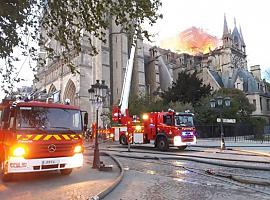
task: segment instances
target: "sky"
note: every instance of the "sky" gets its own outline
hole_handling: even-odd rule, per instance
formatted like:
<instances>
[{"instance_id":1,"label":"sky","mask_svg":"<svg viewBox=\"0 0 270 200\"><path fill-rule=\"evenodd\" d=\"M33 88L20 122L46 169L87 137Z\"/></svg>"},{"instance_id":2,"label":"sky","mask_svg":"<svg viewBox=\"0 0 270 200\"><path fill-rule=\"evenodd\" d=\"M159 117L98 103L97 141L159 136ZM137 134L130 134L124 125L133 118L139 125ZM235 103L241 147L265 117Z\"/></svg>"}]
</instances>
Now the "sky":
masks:
<instances>
[{"instance_id":1,"label":"sky","mask_svg":"<svg viewBox=\"0 0 270 200\"><path fill-rule=\"evenodd\" d=\"M251 1L243 0L225 0L227 1L219 0L161 0L163 4L161 11L163 15L163 19L158 21L151 29L150 32L157 34L152 45L159 45L159 41L163 40L169 37L174 36L187 29L193 26L200 28L212 35L221 38L223 31L224 13L226 15L228 26L232 31L234 27L234 17L236 20L237 27L241 26L242 31L246 47L248 66L259 64L261 66L262 72L267 69L270 69L270 57L269 53L270 41L270 27L269 23L270 17L270 13L268 0L249 0ZM29 66L28 61L24 62L26 58L22 58L20 62L17 63L18 69L23 65L22 69L19 74L19 77L26 79L18 85L19 87L23 85L28 86L32 84L33 74ZM0 100L5 95L0 91Z\"/></svg>"},{"instance_id":2,"label":"sky","mask_svg":"<svg viewBox=\"0 0 270 200\"><path fill-rule=\"evenodd\" d=\"M161 0L163 5L160 12L163 14L163 19L158 21L158 23L151 28L151 33L158 34L154 39L156 45L159 45L159 41L171 37L175 36L181 32L193 26L201 28L208 33L219 38L222 38L223 30L224 14L226 15L227 23L229 29L233 30L234 26L234 19L235 17L237 27L241 26L242 31L246 47L248 66L257 65L257 64L261 66L262 72L267 69L270 69L270 58L269 54L270 42L270 28L269 21L270 19L269 0L249 0L251 1L243 0L225 0L227 1L219 0Z\"/></svg>"}]
</instances>

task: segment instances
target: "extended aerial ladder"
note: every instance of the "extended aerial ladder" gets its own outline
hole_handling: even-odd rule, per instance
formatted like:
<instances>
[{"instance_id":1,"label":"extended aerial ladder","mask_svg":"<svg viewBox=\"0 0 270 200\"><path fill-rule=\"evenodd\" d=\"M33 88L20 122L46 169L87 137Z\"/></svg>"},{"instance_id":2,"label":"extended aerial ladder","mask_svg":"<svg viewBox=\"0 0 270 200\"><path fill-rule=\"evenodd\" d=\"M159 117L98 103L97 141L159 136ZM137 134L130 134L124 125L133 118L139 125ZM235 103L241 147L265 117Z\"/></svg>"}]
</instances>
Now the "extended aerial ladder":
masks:
<instances>
[{"instance_id":1,"label":"extended aerial ladder","mask_svg":"<svg viewBox=\"0 0 270 200\"><path fill-rule=\"evenodd\" d=\"M127 132L127 127L128 123L133 119L129 116L128 110L128 106L130 90L131 86L132 74L135 56L136 49L137 43L137 37L136 32L133 37L133 39L129 58L126 65L126 69L123 84L120 101L118 106L114 107L112 111L112 120L122 126L117 127L114 127L114 137L115 141L119 141L119 135L121 131ZM122 141L125 143L128 141Z\"/></svg>"}]
</instances>

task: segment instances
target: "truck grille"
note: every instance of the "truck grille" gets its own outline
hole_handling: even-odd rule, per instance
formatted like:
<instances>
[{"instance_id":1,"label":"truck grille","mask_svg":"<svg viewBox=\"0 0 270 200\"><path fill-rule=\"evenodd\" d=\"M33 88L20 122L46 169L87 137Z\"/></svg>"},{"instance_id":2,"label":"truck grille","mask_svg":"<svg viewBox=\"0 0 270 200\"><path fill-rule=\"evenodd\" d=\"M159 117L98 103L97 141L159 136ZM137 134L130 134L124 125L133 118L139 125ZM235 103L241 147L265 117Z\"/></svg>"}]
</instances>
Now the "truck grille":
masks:
<instances>
[{"instance_id":1,"label":"truck grille","mask_svg":"<svg viewBox=\"0 0 270 200\"><path fill-rule=\"evenodd\" d=\"M72 156L73 154L74 144L70 144L62 143L64 144L58 143L56 144L41 144L29 145L29 148L25 157L26 159L43 158L55 157ZM54 150L49 151L49 146L52 145L53 145L55 150L53 151Z\"/></svg>"}]
</instances>

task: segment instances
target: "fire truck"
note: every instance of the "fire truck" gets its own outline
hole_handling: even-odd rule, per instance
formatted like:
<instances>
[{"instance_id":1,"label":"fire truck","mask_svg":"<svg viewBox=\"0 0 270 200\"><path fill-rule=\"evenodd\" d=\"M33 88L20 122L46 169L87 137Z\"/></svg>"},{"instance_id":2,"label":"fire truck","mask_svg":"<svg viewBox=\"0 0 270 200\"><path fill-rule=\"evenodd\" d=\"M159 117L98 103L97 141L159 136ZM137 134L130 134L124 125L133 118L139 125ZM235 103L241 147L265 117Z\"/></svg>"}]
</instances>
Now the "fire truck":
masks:
<instances>
[{"instance_id":1,"label":"fire truck","mask_svg":"<svg viewBox=\"0 0 270 200\"><path fill-rule=\"evenodd\" d=\"M191 145L196 143L196 131L193 122L193 114L188 112L176 112L172 110L168 110L167 112L157 112L145 113L142 118L142 120L138 120L137 117L131 117L128 112L128 101L133 68L133 64L135 52L136 44L135 37L133 43L130 53L130 57L127 64L121 97L120 101L119 106L113 108L112 113L112 120L119 125L114 127L113 128L114 136L114 140L119 142L124 145L130 143L139 144L152 143L159 149L163 151L168 150L169 146L175 146L181 149L185 149L187 145Z\"/></svg>"},{"instance_id":2,"label":"fire truck","mask_svg":"<svg viewBox=\"0 0 270 200\"><path fill-rule=\"evenodd\" d=\"M183 150L189 145L196 144L196 130L194 126L193 119L193 113L187 112L176 112L170 109L166 112L152 112L143 114L142 120L135 119L131 120L131 117L124 116L123 119L119 119L113 118L114 122L119 122L120 126L114 127L114 134L115 140L121 142L119 143L126 146L129 142L132 144L145 144L150 143L162 151L166 151L170 146L174 146L179 148L179 149ZM114 116L118 116L115 113Z\"/></svg>"},{"instance_id":3,"label":"fire truck","mask_svg":"<svg viewBox=\"0 0 270 200\"><path fill-rule=\"evenodd\" d=\"M5 181L10 180L14 174L28 172L34 172L56 170L60 170L62 175L69 175L72 171L73 168L77 168L83 166L83 145L82 136L83 128L87 126L88 114L84 114L84 121L82 118L82 111L76 106L54 103L50 101L46 102L32 101L26 102L7 100L3 100L0 106L0 153L0 162L2 179ZM83 120L86 124L83 125Z\"/></svg>"}]
</instances>

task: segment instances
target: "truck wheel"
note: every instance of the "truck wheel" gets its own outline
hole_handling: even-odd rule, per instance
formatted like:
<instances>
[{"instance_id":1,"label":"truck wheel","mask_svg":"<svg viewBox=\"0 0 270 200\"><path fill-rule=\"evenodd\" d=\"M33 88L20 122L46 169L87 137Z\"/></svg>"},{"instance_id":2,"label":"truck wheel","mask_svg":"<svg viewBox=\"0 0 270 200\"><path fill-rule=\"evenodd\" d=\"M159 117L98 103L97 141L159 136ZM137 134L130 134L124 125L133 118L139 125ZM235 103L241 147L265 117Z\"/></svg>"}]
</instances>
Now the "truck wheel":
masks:
<instances>
[{"instance_id":1,"label":"truck wheel","mask_svg":"<svg viewBox=\"0 0 270 200\"><path fill-rule=\"evenodd\" d=\"M5 172L4 167L4 162L2 162L0 163L1 169L0 167L1 173L0 172L2 180L2 181L7 182L12 180L13 174L4 174L4 170Z\"/></svg>"},{"instance_id":2,"label":"truck wheel","mask_svg":"<svg viewBox=\"0 0 270 200\"><path fill-rule=\"evenodd\" d=\"M61 169L60 171L61 175L70 175L71 174L73 169Z\"/></svg>"},{"instance_id":3,"label":"truck wheel","mask_svg":"<svg viewBox=\"0 0 270 200\"><path fill-rule=\"evenodd\" d=\"M178 146L179 151L180 150L183 150L188 146L186 145L182 146Z\"/></svg>"},{"instance_id":4,"label":"truck wheel","mask_svg":"<svg viewBox=\"0 0 270 200\"><path fill-rule=\"evenodd\" d=\"M156 145L159 150L163 151L167 151L169 147L167 139L164 137L159 137L157 140L157 144Z\"/></svg>"},{"instance_id":5,"label":"truck wheel","mask_svg":"<svg viewBox=\"0 0 270 200\"><path fill-rule=\"evenodd\" d=\"M120 140L120 144L125 145L127 145L127 138L123 133L120 137L119 142Z\"/></svg>"}]
</instances>

